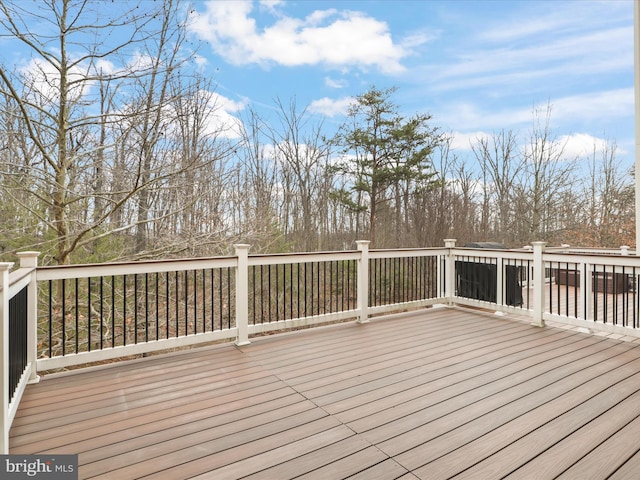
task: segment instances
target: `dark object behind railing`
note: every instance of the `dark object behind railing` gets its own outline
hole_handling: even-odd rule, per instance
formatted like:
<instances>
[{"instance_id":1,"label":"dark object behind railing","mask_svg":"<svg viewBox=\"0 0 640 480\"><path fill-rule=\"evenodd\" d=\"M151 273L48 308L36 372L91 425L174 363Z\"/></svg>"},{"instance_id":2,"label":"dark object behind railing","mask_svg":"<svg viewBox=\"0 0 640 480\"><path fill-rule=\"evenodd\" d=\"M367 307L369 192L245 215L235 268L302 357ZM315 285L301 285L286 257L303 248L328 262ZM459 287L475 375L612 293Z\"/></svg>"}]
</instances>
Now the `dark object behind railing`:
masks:
<instances>
[{"instance_id":1,"label":"dark object behind railing","mask_svg":"<svg viewBox=\"0 0 640 480\"><path fill-rule=\"evenodd\" d=\"M15 391L27 365L27 306L28 296L27 287L25 287L9 300L9 402L11 402Z\"/></svg>"},{"instance_id":2,"label":"dark object behind railing","mask_svg":"<svg viewBox=\"0 0 640 480\"><path fill-rule=\"evenodd\" d=\"M527 297L523 298L522 285L529 283L530 262L521 260L497 259L499 258L462 256L455 262L456 284L456 292L458 296L493 303L497 301L499 290L502 296L502 303L509 306L529 308L530 299L527 291ZM500 268L502 275L502 284L498 286L498 272Z\"/></svg>"},{"instance_id":3,"label":"dark object behind railing","mask_svg":"<svg viewBox=\"0 0 640 480\"><path fill-rule=\"evenodd\" d=\"M525 268L524 261L500 260L496 257L478 258L465 257L455 262L456 276L456 291L459 296L474 299L491 302L496 302L500 291L503 303L510 306L522 307L525 303L522 293L522 282L528 282L529 263ZM505 245L497 242L473 242L465 244L465 248L505 250ZM502 270L503 277L502 284L498 286L498 268ZM527 297L527 307L529 302Z\"/></svg>"},{"instance_id":4,"label":"dark object behind railing","mask_svg":"<svg viewBox=\"0 0 640 480\"><path fill-rule=\"evenodd\" d=\"M497 266L494 259L488 258L463 257L463 259L455 261L456 285L456 291L458 296L490 302L496 302L497 294Z\"/></svg>"}]
</instances>

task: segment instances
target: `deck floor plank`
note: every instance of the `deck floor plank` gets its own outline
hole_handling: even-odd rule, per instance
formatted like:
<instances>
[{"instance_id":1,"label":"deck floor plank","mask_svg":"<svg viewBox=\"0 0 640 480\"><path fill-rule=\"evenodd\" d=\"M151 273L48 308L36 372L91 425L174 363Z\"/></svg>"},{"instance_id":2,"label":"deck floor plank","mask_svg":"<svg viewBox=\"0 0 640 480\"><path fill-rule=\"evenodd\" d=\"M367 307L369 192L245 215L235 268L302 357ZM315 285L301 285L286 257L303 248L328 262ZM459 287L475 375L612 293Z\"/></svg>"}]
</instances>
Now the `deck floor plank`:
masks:
<instances>
[{"instance_id":1,"label":"deck floor plank","mask_svg":"<svg viewBox=\"0 0 640 480\"><path fill-rule=\"evenodd\" d=\"M603 439L610 437L640 416L640 392L637 391L609 409L590 422L586 424L539 454L533 459L506 477L514 480L520 478L530 478L537 476L544 478L555 478L580 460L600 445ZM635 476L637 477L640 470L640 465L635 467ZM640 450L640 444L635 447ZM633 462L629 462L628 468Z\"/></svg>"},{"instance_id":2,"label":"deck floor plank","mask_svg":"<svg viewBox=\"0 0 640 480\"><path fill-rule=\"evenodd\" d=\"M21 445L25 443L40 442L50 438L52 446L62 439L72 438L74 442L94 436L95 429L125 427L136 425L163 417L184 408L188 411L201 408L205 405L210 406L220 405L234 400L243 394L238 391L219 396L210 391L191 396L188 391L181 396L165 401L156 398L155 402L135 407L125 405L121 407L110 409L101 409L99 414L82 413L77 416L70 416L55 418L45 422L28 424L17 428L12 445ZM256 384L245 395L255 396L281 389L283 386L280 382L275 381L264 384ZM148 418L151 412L156 414L154 419Z\"/></svg>"},{"instance_id":3,"label":"deck floor plank","mask_svg":"<svg viewBox=\"0 0 640 480\"><path fill-rule=\"evenodd\" d=\"M397 479L478 478L574 478L637 478L640 471L640 344L566 329L532 327L525 318L494 316L477 310L439 308L379 318L366 324L348 323L255 338L245 347L223 344L46 376L39 384L28 385L10 434L11 454L78 453L80 478L111 479L156 478L160 479L215 478Z\"/></svg>"},{"instance_id":4,"label":"deck floor plank","mask_svg":"<svg viewBox=\"0 0 640 480\"><path fill-rule=\"evenodd\" d=\"M371 466L384 460L388 457L360 437L354 435L300 456L294 459L260 471L245 477L247 480L288 478L296 477L319 478L334 478L338 475L346 476L359 471L348 471L358 466Z\"/></svg>"},{"instance_id":5,"label":"deck floor plank","mask_svg":"<svg viewBox=\"0 0 640 480\"><path fill-rule=\"evenodd\" d=\"M564 368L556 368L547 375L541 376L540 372L544 372L545 367L554 368L553 364L535 366L524 372L520 371L518 375L499 379L479 386L473 379L465 391L444 388L431 395L426 395L417 401L404 404L400 413L392 409L382 412L384 416L376 416L374 420L365 418L370 423L358 422L357 428L350 424L356 431L361 431L371 441L382 445L389 442L393 454L401 453L404 449L408 450L415 445L418 437L425 439L434 438L451 430L458 424L462 425L505 406L514 413L534 402L548 401L571 387L571 383L567 382L567 374L571 372ZM579 358L573 365L575 370L580 368ZM459 387L465 388L466 383L461 383ZM401 412L404 416L398 417Z\"/></svg>"},{"instance_id":6,"label":"deck floor plank","mask_svg":"<svg viewBox=\"0 0 640 480\"><path fill-rule=\"evenodd\" d=\"M218 429L213 428L188 435L171 438L164 442L142 447L134 451L119 455L117 465L110 459L83 465L80 469L88 478L97 477L107 474L121 478L136 478L141 475L147 475L180 465L181 469L187 468L186 463L191 466L203 457L211 462L216 453L220 461L225 462L232 457L227 453L238 448L245 450L241 454L250 456L279 442L283 442L293 435L305 435L306 430L316 433L338 425L336 421L317 409L307 409L307 410L280 418L264 424L258 424L248 428L238 429L229 434L219 436Z\"/></svg>"},{"instance_id":7,"label":"deck floor plank","mask_svg":"<svg viewBox=\"0 0 640 480\"><path fill-rule=\"evenodd\" d=\"M100 382L91 382L84 386L80 384L69 385L65 388L49 389L44 381L35 385L42 389L38 391L34 390L21 406L24 410L25 415L30 414L28 409L32 408L36 411L58 410L61 406L80 405L78 400L84 400L92 403L103 398L118 395L125 389L129 395L139 391L143 392L154 387L164 387L167 383L176 384L182 382L186 382L210 379L214 376L221 376L221 371L227 379L234 379L246 375L250 375L260 368L254 364L247 365L245 358L240 365L238 361L217 365L215 370L211 370L212 361L205 358L194 363L186 362L178 368L174 365L168 366L165 371L127 377L118 378L119 373L108 376L100 375ZM84 397L78 397L80 392L84 393Z\"/></svg>"},{"instance_id":8,"label":"deck floor plank","mask_svg":"<svg viewBox=\"0 0 640 480\"><path fill-rule=\"evenodd\" d=\"M566 480L576 478L606 478L624 465L626 461L638 451L638 443L640 427L640 418L636 417L633 421L629 423L576 463L557 478ZM636 471L636 479L640 475L640 471Z\"/></svg>"},{"instance_id":9,"label":"deck floor plank","mask_svg":"<svg viewBox=\"0 0 640 480\"><path fill-rule=\"evenodd\" d=\"M388 353L384 348L380 348L380 353L369 359L358 360L366 363L362 370L355 369L351 375L341 377L342 382L326 382L326 376L323 385L309 380L309 376L299 376L297 382L289 382L298 389L308 392L316 397L330 393L334 390L338 390L345 386L349 386L360 383L363 374L373 375L377 378L384 376L384 369L402 366L400 360L404 360L404 364L413 363L424 366L432 366L436 362L443 362L451 355L461 356L465 354L472 357L476 356L477 349L490 345L493 347L501 345L504 336L511 338L522 335L521 331L508 330L510 331L494 331L493 337L484 344L480 344L478 338L479 332L468 332L463 336L458 336L449 339L422 341L415 347L405 346L401 350L405 354L399 359L397 353L400 349ZM488 332L487 337L492 336L492 332Z\"/></svg>"},{"instance_id":10,"label":"deck floor plank","mask_svg":"<svg viewBox=\"0 0 640 480\"><path fill-rule=\"evenodd\" d=\"M288 430L284 435L266 439L262 444L255 442L237 446L222 453L218 459L222 466L216 468L215 457L204 455L199 458L188 463L167 469L149 476L148 479L169 480L179 480L185 478L197 478L238 479L278 464L292 460L343 439L347 438L354 434L347 427L331 422L329 417L319 421L307 424L295 429ZM215 473L211 472L215 467Z\"/></svg>"},{"instance_id":11,"label":"deck floor plank","mask_svg":"<svg viewBox=\"0 0 640 480\"><path fill-rule=\"evenodd\" d=\"M630 458L617 470L610 475L609 480L636 480L638 477L638 472L640 472L640 447L638 447L635 454Z\"/></svg>"},{"instance_id":12,"label":"deck floor plank","mask_svg":"<svg viewBox=\"0 0 640 480\"><path fill-rule=\"evenodd\" d=\"M363 470L361 466L357 465L361 470L353 475L349 476L349 480L414 480L418 478L412 474L392 459L388 459ZM340 478L340 474L333 477L336 478Z\"/></svg>"},{"instance_id":13,"label":"deck floor plank","mask_svg":"<svg viewBox=\"0 0 640 480\"><path fill-rule=\"evenodd\" d=\"M424 349L422 354L412 355L398 359L397 357L374 365L367 371L357 373L340 381L333 382L321 387L313 386L309 389L307 384L297 384L296 389L301 391L320 404L337 406L343 400L351 399L361 393L367 393L372 389L392 384L421 375L429 371L437 371L442 375L446 375L465 366L465 362L477 363L477 349L471 350L453 342L445 350L437 350L432 348ZM500 344L482 356L484 364L497 364L514 350L520 353L529 351L537 347L536 342L547 344L554 341L551 334L546 339L540 339L533 342L526 337L522 337L519 343L515 341L509 348ZM444 354L447 350L451 352L451 356L445 358Z\"/></svg>"},{"instance_id":14,"label":"deck floor plank","mask_svg":"<svg viewBox=\"0 0 640 480\"><path fill-rule=\"evenodd\" d=\"M571 389L547 404L534 402L520 402L522 409L519 413L512 405L481 418L474 422L463 425L437 438L437 440L413 449L412 454L419 453L423 455L421 462L427 464L422 467L422 471L428 471L435 478L441 478L436 474L442 470L445 478L452 471L458 472L471 467L516 442L529 432L533 432L547 423L552 431L555 428L562 430L559 420L563 418L561 414L579 405L584 401L589 399L597 392L609 386L604 375L578 388ZM403 454L396 457L400 462L411 460L413 456L407 457ZM532 453L527 450L525 454Z\"/></svg>"},{"instance_id":15,"label":"deck floor plank","mask_svg":"<svg viewBox=\"0 0 640 480\"><path fill-rule=\"evenodd\" d=\"M543 451L557 443L567 435L585 425L595 418L603 408L608 408L637 388L640 375L617 384L609 382L611 375L605 375L600 378L604 382L592 382L589 389L573 390L554 403L554 413L563 412L560 416L552 417L544 412L546 405L535 409L507 423L490 423L483 427L487 433L459 450L453 455L446 455L423 467L416 470L419 476L421 471L428 471L431 478L448 478L452 472L457 473L465 469L459 478L502 478L535 457L535 452ZM579 404L578 399L586 396L588 400ZM460 453L465 450L464 461L460 457ZM579 475L568 478L589 478Z\"/></svg>"},{"instance_id":16,"label":"deck floor plank","mask_svg":"<svg viewBox=\"0 0 640 480\"><path fill-rule=\"evenodd\" d=\"M335 411L341 420L350 424L357 431L363 431L369 429L371 425L384 424L400 418L432 404L441 402L448 398L456 400L465 400L461 396L482 386L482 381L489 382L493 377L496 381L501 373L506 377L510 371L514 376L524 368L518 368L519 364L508 362L493 370L491 363L485 364L481 354L476 359L455 373L442 375L437 371L430 375L425 375L423 384L405 391L398 389L377 392L369 394L367 398L349 399L349 403L341 401L340 410ZM580 355L580 343L576 343L576 349L575 355ZM334 412L333 408L326 407L327 411ZM514 381L504 378L503 383ZM496 384L489 387L496 388Z\"/></svg>"},{"instance_id":17,"label":"deck floor plank","mask_svg":"<svg viewBox=\"0 0 640 480\"><path fill-rule=\"evenodd\" d=\"M88 463L92 462L92 470L97 471L100 465L109 468L113 457L118 456L120 467L192 446L197 446L205 442L233 435L240 431L246 434L249 430L254 429L254 434L258 434L262 431L274 432L279 422L284 425L294 417L298 418L307 415L315 417L320 415L311 402L304 400L287 406L288 417L283 418L281 409L277 409L231 421L224 416L217 416L179 426L149 435L136 435L120 442L95 448L83 456Z\"/></svg>"}]
</instances>

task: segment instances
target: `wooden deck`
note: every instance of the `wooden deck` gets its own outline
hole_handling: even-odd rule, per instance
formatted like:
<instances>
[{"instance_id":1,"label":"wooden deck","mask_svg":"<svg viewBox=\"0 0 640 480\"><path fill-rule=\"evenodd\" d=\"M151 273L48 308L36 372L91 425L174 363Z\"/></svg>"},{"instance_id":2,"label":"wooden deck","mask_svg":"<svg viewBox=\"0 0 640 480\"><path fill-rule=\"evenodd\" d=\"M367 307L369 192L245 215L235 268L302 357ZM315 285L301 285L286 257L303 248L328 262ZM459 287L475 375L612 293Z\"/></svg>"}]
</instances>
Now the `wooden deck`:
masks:
<instances>
[{"instance_id":1,"label":"wooden deck","mask_svg":"<svg viewBox=\"0 0 640 480\"><path fill-rule=\"evenodd\" d=\"M468 310L440 308L378 319L366 324L350 323L257 338L248 346L220 345L51 376L28 387L11 431L11 453L79 453L80 478L121 479L217 479L259 478L374 479L506 478L521 479L635 479L640 477L640 344L634 342L550 327L536 329L525 322Z\"/></svg>"}]
</instances>

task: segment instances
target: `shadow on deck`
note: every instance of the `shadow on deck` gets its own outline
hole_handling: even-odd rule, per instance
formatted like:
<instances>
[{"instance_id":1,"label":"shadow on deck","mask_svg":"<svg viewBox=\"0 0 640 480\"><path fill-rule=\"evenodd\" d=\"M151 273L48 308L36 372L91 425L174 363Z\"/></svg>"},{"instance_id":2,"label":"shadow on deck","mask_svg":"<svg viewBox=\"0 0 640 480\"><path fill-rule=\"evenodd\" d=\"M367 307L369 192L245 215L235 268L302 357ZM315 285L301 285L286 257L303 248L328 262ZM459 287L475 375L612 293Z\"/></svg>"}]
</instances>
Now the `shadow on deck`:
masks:
<instances>
[{"instance_id":1,"label":"shadow on deck","mask_svg":"<svg viewBox=\"0 0 640 480\"><path fill-rule=\"evenodd\" d=\"M350 323L257 338L248 346L221 345L44 377L40 383L28 386L11 431L11 453L79 453L80 478L134 479L140 477L166 479L207 478L215 479L260 478L376 479L503 478L637 478L640 464L640 344L553 327L535 328L524 322L464 309L433 309L376 319L367 324Z\"/></svg>"}]
</instances>

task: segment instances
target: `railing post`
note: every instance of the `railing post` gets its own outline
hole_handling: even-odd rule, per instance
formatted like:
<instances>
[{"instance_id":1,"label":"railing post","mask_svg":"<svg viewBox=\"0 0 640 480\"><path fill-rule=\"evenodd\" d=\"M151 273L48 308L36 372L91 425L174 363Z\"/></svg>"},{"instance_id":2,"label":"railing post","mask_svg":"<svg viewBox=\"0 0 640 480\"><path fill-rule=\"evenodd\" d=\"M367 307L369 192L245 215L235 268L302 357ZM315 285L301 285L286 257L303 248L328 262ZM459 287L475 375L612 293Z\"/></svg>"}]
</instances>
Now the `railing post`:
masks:
<instances>
[{"instance_id":1,"label":"railing post","mask_svg":"<svg viewBox=\"0 0 640 480\"><path fill-rule=\"evenodd\" d=\"M545 271L543 259L543 253L546 242L532 242L533 250L533 271L534 275L533 284L534 288L533 297L533 319L532 324L536 326L543 327L545 326L543 315L545 307L544 291L545 279Z\"/></svg>"},{"instance_id":2,"label":"railing post","mask_svg":"<svg viewBox=\"0 0 640 480\"><path fill-rule=\"evenodd\" d=\"M445 296L449 305L453 305L453 298L455 294L455 260L453 250L456 245L456 239L444 239L445 246L448 250L447 256L445 262Z\"/></svg>"},{"instance_id":3,"label":"railing post","mask_svg":"<svg viewBox=\"0 0 640 480\"><path fill-rule=\"evenodd\" d=\"M504 285L505 287L504 274L505 266L503 257L498 256L496 259L496 303L499 307L504 305Z\"/></svg>"},{"instance_id":4,"label":"railing post","mask_svg":"<svg viewBox=\"0 0 640 480\"><path fill-rule=\"evenodd\" d=\"M249 344L248 335L248 280L249 276L248 271L248 252L251 245L245 244L234 245L238 263L236 271L236 318L237 338L236 345L240 346Z\"/></svg>"},{"instance_id":5,"label":"railing post","mask_svg":"<svg viewBox=\"0 0 640 480\"><path fill-rule=\"evenodd\" d=\"M591 295L592 289L592 273L590 264L585 262L580 264L580 283L579 281L580 294L581 318L584 320L589 320L590 314L593 304L593 296Z\"/></svg>"},{"instance_id":6,"label":"railing post","mask_svg":"<svg viewBox=\"0 0 640 480\"><path fill-rule=\"evenodd\" d=\"M357 279L358 283L357 288L357 308L359 311L358 323L364 323L368 322L368 297L369 293L368 289L369 279L369 247L370 241L366 240L356 240L357 248L361 253L361 255L357 265Z\"/></svg>"},{"instance_id":7,"label":"railing post","mask_svg":"<svg viewBox=\"0 0 640 480\"><path fill-rule=\"evenodd\" d=\"M0 411L0 454L4 455L9 453L9 346L8 336L9 332L9 270L14 264L10 262L0 262Z\"/></svg>"},{"instance_id":8,"label":"railing post","mask_svg":"<svg viewBox=\"0 0 640 480\"><path fill-rule=\"evenodd\" d=\"M37 383L39 379L36 366L37 362L37 304L38 300L36 271L38 264L38 257L40 252L34 251L18 252L17 255L20 260L20 268L31 268L33 270L27 292L27 363L29 366L29 383Z\"/></svg>"}]
</instances>

